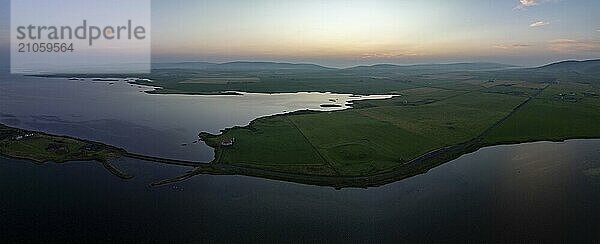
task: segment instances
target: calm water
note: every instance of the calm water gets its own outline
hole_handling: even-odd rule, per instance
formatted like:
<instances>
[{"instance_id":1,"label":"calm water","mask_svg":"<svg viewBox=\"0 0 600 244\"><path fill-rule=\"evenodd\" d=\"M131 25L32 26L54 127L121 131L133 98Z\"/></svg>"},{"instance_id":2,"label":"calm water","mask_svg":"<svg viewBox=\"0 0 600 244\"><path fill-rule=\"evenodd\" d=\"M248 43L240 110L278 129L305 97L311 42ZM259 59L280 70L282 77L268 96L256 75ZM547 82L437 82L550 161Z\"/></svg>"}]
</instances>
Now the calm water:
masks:
<instances>
[{"instance_id":1,"label":"calm water","mask_svg":"<svg viewBox=\"0 0 600 244\"><path fill-rule=\"evenodd\" d=\"M114 82L71 81L66 79L52 79L25 77L0 77L0 122L12 126L99 141L122 147L132 152L161 157L199 161L210 161L213 157L213 151L203 143L192 143L198 139L198 132L205 131L216 133L227 127L247 125L251 120L262 116L305 109L322 110L332 110L345 109L346 100L358 99L348 94L313 93L275 94L246 94L239 96L151 95L143 92L152 88L129 85L125 82ZM340 104L342 108L321 108L320 104ZM360 99L381 98L390 96L365 96Z\"/></svg>"},{"instance_id":2,"label":"calm water","mask_svg":"<svg viewBox=\"0 0 600 244\"><path fill-rule=\"evenodd\" d=\"M283 241L288 238L311 240L354 240L366 242L393 241L461 241L481 239L511 241L519 239L557 241L566 240L575 242L600 239L600 140L575 140L562 143L545 142L486 148L438 167L425 174L377 188L335 190L331 188L310 186L239 176L199 176L179 184L158 188L148 188L149 182L183 172L185 168L157 165L134 160L120 161L118 165L137 177L126 182L109 174L97 163L84 162L78 163L36 165L26 161L0 159L0 238L10 240L42 240L85 239L151 241L196 241L212 239L224 242L236 240L255 241Z\"/></svg>"},{"instance_id":3,"label":"calm water","mask_svg":"<svg viewBox=\"0 0 600 244\"><path fill-rule=\"evenodd\" d=\"M111 175L98 163L88 162L37 165L27 161L0 158L0 242L23 240L60 242L64 240L143 241L199 241L211 239L220 242L244 241L249 242L285 242L290 239L368 242L493 240L498 241L533 240L582 242L600 240L600 140L573 140L561 143L543 142L485 148L433 169L428 173L377 188L336 190L328 187L319 187L240 176L199 176L178 184L157 188L148 187L152 182L185 172L188 168L162 165L123 158L115 164L136 177L131 180L122 180ZM12 121L22 127L37 128L65 133L79 133L92 137L95 133L106 134L105 141L120 138L109 126L122 125L124 135L137 134L129 131L139 125L141 131L154 129L157 137L168 134L181 123L183 134L196 132L187 128L188 124L200 123L195 128L218 131L221 126L210 127L212 117L199 116L197 122L169 120L157 112L180 111L174 115L186 114L187 109L196 109L194 98L183 96L158 96L139 93L136 87L90 83L69 85L60 84L62 92L47 93L54 85L41 80L39 88L20 90L17 84L9 82L2 85L0 100L4 123ZM256 111L245 110L223 111L219 118L232 118L228 125L247 123L252 115L295 109L294 105L273 105L272 110ZM95 110L81 114L66 115L54 112L69 110L83 111L89 105ZM147 120L126 120L129 110L134 114L148 114ZM136 99L113 101L120 92L131 95ZM133 101L150 97L162 102ZM20 104L5 98L6 94L15 99L22 98ZM166 131L155 128L155 123L165 124ZM139 111L147 102L150 112ZM79 122L83 122L88 130L79 130ZM184 149L177 156L191 156ZM106 118L119 118L103 125ZM151 110L156 106L166 106L161 110ZM76 86L91 86L95 89L80 88ZM132 146L123 138L122 145ZM231 109L245 106L239 103ZM164 103L183 107L169 107Z\"/></svg>"}]
</instances>

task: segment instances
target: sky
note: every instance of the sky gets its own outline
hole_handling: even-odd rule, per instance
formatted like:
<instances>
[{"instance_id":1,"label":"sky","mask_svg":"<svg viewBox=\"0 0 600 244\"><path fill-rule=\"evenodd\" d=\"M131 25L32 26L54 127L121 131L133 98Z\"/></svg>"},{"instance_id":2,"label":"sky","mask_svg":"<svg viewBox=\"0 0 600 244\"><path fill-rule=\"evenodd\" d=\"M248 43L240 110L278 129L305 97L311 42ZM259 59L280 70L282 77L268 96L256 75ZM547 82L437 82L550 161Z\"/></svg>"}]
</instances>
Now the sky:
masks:
<instances>
[{"instance_id":1,"label":"sky","mask_svg":"<svg viewBox=\"0 0 600 244\"><path fill-rule=\"evenodd\" d=\"M540 65L566 59L591 59L600 57L600 1L596 0L374 0L367 1L349 0L304 0L300 1L282 0L222 0L218 1L184 0L161 1L153 0L152 5L152 59L157 62L188 61L224 62L238 60L277 61L313 63L336 67L382 63L409 64L422 63L477 62L495 62L528 66ZM3 58L8 55L9 23L10 15L9 0L0 0L0 47Z\"/></svg>"}]
</instances>

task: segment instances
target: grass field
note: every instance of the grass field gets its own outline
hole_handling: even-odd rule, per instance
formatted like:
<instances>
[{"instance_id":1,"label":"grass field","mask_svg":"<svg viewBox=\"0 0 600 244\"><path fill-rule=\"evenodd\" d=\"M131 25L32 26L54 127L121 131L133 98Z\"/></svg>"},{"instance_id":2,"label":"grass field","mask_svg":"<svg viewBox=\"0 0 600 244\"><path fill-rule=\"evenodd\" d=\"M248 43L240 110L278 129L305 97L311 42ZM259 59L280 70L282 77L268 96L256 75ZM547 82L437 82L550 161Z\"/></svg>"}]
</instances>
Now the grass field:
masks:
<instances>
[{"instance_id":1,"label":"grass field","mask_svg":"<svg viewBox=\"0 0 600 244\"><path fill-rule=\"evenodd\" d=\"M424 154L433 150L466 142L478 137L485 131L507 116L517 107L528 99L521 95L510 95L485 91L487 87L480 87L480 91L449 90L437 87L421 87L404 90L400 96L385 100L359 101L354 109L334 112L308 112L279 115L258 119L248 127L239 127L226 130L220 135L210 137L217 153L214 164L250 164L254 167L261 167L267 165L269 170L285 172L296 172L303 167L290 167L294 165L321 165L323 172L316 172L314 167L307 171L300 170L302 174L333 175L343 177L372 175L396 169ZM219 146L217 142L236 137L236 142L233 146L225 147Z\"/></svg>"},{"instance_id":2,"label":"grass field","mask_svg":"<svg viewBox=\"0 0 600 244\"><path fill-rule=\"evenodd\" d=\"M539 83L522 81L480 82L467 83L462 81L437 82L433 84L414 83L415 87L397 91L398 96L383 100L356 101L353 109L333 112L300 112L257 119L250 126L227 129L222 134L209 136L218 155L213 163L217 165L238 165L242 163L254 168L272 172L281 172L290 174L331 176L343 179L364 179L360 177L373 177L385 183L383 176L402 178L391 172L402 172L407 176L423 171L483 146L543 140L562 140L572 138L595 138L600 136L600 89L593 84L569 82L555 82ZM236 137L236 144L228 147L219 146L218 142L232 137ZM378 185L374 181L337 183L337 185ZM253 173L251 175L268 175L265 177L282 178L264 173ZM334 184L335 180L325 180L326 184ZM413 165L415 160L419 160L418 166ZM304 178L294 181L305 182ZM436 157L423 157L430 154Z\"/></svg>"},{"instance_id":3,"label":"grass field","mask_svg":"<svg viewBox=\"0 0 600 244\"><path fill-rule=\"evenodd\" d=\"M84 160L94 160L102 162L106 162L107 160L120 157L125 151L111 146L72 138L49 135L44 133L29 131L8 127L0 124L0 154L11 157L17 158L28 159L40 163L48 162L50 161L60 163L68 161Z\"/></svg>"},{"instance_id":4,"label":"grass field","mask_svg":"<svg viewBox=\"0 0 600 244\"><path fill-rule=\"evenodd\" d=\"M498 127L491 131L489 135L485 138L486 143L493 144L542 140L562 140L570 138L596 138L600 137L600 96L590 94L600 94L600 89L589 84L569 83L553 84L545 90L538 96L532 99L527 105L520 109Z\"/></svg>"}]
</instances>

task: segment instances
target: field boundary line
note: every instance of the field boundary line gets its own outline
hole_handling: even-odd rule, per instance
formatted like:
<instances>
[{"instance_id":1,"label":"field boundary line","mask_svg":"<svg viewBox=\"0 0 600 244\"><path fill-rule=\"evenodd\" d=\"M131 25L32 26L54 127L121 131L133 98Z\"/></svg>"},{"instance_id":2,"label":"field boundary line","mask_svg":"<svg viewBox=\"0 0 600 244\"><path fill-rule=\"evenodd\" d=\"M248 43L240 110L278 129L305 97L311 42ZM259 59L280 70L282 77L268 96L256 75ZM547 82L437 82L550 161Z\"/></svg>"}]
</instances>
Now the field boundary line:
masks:
<instances>
[{"instance_id":1,"label":"field boundary line","mask_svg":"<svg viewBox=\"0 0 600 244\"><path fill-rule=\"evenodd\" d=\"M307 142L313 149L321 158L325 164L329 166L337 175L341 175L339 171L337 171L335 167L320 153L318 149L308 138L296 124L286 115L285 117L299 132Z\"/></svg>"}]
</instances>

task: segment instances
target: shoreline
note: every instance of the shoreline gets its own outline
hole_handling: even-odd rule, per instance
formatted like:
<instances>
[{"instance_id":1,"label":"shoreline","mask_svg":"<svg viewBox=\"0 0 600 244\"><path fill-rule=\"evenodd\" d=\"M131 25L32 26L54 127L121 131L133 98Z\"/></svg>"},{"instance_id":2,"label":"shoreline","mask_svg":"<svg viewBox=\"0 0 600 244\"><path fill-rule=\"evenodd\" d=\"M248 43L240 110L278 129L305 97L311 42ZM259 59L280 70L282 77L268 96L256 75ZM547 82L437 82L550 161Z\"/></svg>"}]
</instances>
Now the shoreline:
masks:
<instances>
[{"instance_id":1,"label":"shoreline","mask_svg":"<svg viewBox=\"0 0 600 244\"><path fill-rule=\"evenodd\" d=\"M528 143L549 142L555 143L576 140L598 140L600 137L580 138L575 138L548 140L536 140L527 142L505 143L491 145L483 144L475 144L465 143L458 145L435 149L408 162L400 167L386 170L377 174L362 176L330 176L318 175L296 174L287 172L268 170L246 166L230 164L211 164L199 166L195 169L184 174L173 178L162 180L151 184L151 186L157 187L171 184L186 180L192 177L200 175L237 175L254 177L273 180L318 186L332 187L336 189L351 188L362 188L379 187L406 179L415 176L426 173L431 169L459 158L463 156L489 147L515 145Z\"/></svg>"},{"instance_id":2,"label":"shoreline","mask_svg":"<svg viewBox=\"0 0 600 244\"><path fill-rule=\"evenodd\" d=\"M131 153L124 150L119 158L129 158L156 163L173 165L194 168L185 174L151 183L154 188L183 181L198 175L239 175L311 185L332 187L336 189L349 188L364 188L381 186L425 173L431 169L467 154L472 153L484 148L498 146L542 142L563 142L573 140L591 140L600 139L600 137L566 137L564 138L549 138L536 140L504 142L496 144L488 144L478 139L455 145L435 149L417 157L399 166L370 175L358 176L331 176L294 173L263 169L246 165L216 163L212 162L206 163L164 158ZM112 174L125 180L135 177L119 169L107 160L84 158L71 158L67 160L56 162L51 160L39 161L31 157L15 157L1 152L0 156L10 158L29 161L39 165L51 162L58 163L74 162L78 161L99 162ZM60 138L66 138L88 142L97 143L72 137L51 135L43 132L35 132ZM317 111L297 111L301 112L319 112ZM232 127L224 130L236 128Z\"/></svg>"}]
</instances>

